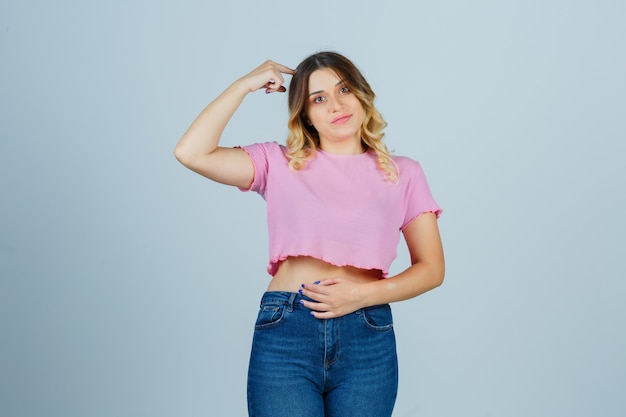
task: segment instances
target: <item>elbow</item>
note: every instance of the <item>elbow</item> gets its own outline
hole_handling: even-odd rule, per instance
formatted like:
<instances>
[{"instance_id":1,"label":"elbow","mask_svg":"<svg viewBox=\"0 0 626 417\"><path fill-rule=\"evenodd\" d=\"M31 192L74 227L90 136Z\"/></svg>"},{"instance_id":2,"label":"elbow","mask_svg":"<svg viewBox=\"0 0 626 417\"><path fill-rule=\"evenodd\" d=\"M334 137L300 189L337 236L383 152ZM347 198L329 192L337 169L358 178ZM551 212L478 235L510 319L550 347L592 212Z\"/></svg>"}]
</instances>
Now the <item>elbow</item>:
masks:
<instances>
[{"instance_id":1,"label":"elbow","mask_svg":"<svg viewBox=\"0 0 626 417\"><path fill-rule=\"evenodd\" d=\"M442 262L440 265L437 265L433 267L431 272L432 282L433 288L436 288L442 285L444 281L445 273L445 266Z\"/></svg>"},{"instance_id":2,"label":"elbow","mask_svg":"<svg viewBox=\"0 0 626 417\"><path fill-rule=\"evenodd\" d=\"M192 159L189 153L185 151L185 150L180 144L175 147L174 152L174 157L182 164L187 167L189 167L191 163L191 159Z\"/></svg>"},{"instance_id":3,"label":"elbow","mask_svg":"<svg viewBox=\"0 0 626 417\"><path fill-rule=\"evenodd\" d=\"M435 284L435 288L440 286L443 284L444 280L445 273L442 269L441 272L436 275L435 278L434 282Z\"/></svg>"},{"instance_id":4,"label":"elbow","mask_svg":"<svg viewBox=\"0 0 626 417\"><path fill-rule=\"evenodd\" d=\"M437 288L442 285L444 281L445 271L445 264L443 260L433 260L429 261L416 262L412 265L422 272L419 273L423 276L424 283L431 289Z\"/></svg>"},{"instance_id":5,"label":"elbow","mask_svg":"<svg viewBox=\"0 0 626 417\"><path fill-rule=\"evenodd\" d=\"M180 149L178 145L174 150L174 156L179 162L183 163L184 158L184 154Z\"/></svg>"}]
</instances>

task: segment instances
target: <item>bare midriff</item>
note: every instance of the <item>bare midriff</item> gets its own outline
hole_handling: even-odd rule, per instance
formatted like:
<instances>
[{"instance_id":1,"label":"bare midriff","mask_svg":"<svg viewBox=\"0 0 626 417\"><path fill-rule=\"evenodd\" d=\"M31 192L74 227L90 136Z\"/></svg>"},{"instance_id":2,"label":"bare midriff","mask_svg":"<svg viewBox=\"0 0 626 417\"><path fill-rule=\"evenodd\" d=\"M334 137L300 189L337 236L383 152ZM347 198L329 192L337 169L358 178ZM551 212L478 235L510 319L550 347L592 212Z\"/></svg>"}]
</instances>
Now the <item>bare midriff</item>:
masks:
<instances>
[{"instance_id":1,"label":"bare midriff","mask_svg":"<svg viewBox=\"0 0 626 417\"><path fill-rule=\"evenodd\" d=\"M312 283L329 278L344 278L359 283L365 283L382 279L382 271L377 269L362 269L351 266L336 266L315 258L304 256L289 257L280 264L276 273L268 286L268 291L278 291L297 292L303 283Z\"/></svg>"}]
</instances>

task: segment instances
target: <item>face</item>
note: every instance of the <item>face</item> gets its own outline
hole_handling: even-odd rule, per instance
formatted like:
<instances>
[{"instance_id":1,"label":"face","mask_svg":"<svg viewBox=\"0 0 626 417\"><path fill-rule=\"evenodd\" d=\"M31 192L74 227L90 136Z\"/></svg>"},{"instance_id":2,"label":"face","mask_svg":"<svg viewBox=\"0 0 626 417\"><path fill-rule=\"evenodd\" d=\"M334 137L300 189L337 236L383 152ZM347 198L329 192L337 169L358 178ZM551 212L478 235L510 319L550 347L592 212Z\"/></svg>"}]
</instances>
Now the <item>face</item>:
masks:
<instances>
[{"instance_id":1,"label":"face","mask_svg":"<svg viewBox=\"0 0 626 417\"><path fill-rule=\"evenodd\" d=\"M306 114L310 122L317 131L319 136L321 149L331 152L340 153L359 153L363 151L361 144L361 128L364 118L364 110L359 100L348 88L334 71L328 67L314 71L309 77L309 95L307 99Z\"/></svg>"}]
</instances>

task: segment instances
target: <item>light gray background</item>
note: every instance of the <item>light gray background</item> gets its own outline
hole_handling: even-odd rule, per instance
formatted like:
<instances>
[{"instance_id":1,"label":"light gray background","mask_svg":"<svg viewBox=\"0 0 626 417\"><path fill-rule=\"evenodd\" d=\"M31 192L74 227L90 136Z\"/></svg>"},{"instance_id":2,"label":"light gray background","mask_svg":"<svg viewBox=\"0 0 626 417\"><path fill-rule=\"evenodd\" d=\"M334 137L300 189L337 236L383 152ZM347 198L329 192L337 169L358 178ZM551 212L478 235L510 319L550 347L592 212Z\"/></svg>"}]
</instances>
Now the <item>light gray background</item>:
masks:
<instances>
[{"instance_id":1,"label":"light gray background","mask_svg":"<svg viewBox=\"0 0 626 417\"><path fill-rule=\"evenodd\" d=\"M394 306L401 365L401 384L395 416L529 417L626 416L626 374L625 185L626 7L623 1L320 1L316 2L102 1L1 1L0 6L0 411L1 417L245 416L245 379L249 346L259 297L268 281L264 201L259 197L212 183L184 169L173 157L173 146L199 111L231 82L269 57L292 67L314 51L330 49L345 53L361 68L378 94L378 106L389 123L386 140L395 153L421 160L436 198L446 211L440 221L447 257L447 282L432 293ZM225 133L223 143L231 146L265 140L285 141L286 95L250 94ZM407 254L402 246L392 273L407 267Z\"/></svg>"}]
</instances>

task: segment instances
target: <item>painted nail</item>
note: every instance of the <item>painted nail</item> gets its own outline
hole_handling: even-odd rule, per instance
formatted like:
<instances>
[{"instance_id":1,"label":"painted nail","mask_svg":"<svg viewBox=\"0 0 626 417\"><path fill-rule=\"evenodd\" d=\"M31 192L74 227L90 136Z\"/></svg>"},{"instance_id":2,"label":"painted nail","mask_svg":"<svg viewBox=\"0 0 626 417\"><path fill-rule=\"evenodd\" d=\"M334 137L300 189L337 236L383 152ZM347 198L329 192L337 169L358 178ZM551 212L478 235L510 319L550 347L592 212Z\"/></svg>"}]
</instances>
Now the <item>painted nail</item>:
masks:
<instances>
[{"instance_id":1,"label":"painted nail","mask_svg":"<svg viewBox=\"0 0 626 417\"><path fill-rule=\"evenodd\" d=\"M305 288L305 285L303 284L300 285L302 286L300 287Z\"/></svg>"},{"instance_id":2,"label":"painted nail","mask_svg":"<svg viewBox=\"0 0 626 417\"><path fill-rule=\"evenodd\" d=\"M316 285L320 284L320 281L317 281L313 283Z\"/></svg>"},{"instance_id":3,"label":"painted nail","mask_svg":"<svg viewBox=\"0 0 626 417\"><path fill-rule=\"evenodd\" d=\"M304 301L303 300L299 300L299 303L302 305L304 305Z\"/></svg>"},{"instance_id":4,"label":"painted nail","mask_svg":"<svg viewBox=\"0 0 626 417\"><path fill-rule=\"evenodd\" d=\"M300 290L302 289L298 290L299 294L303 295L302 294L302 290Z\"/></svg>"}]
</instances>

